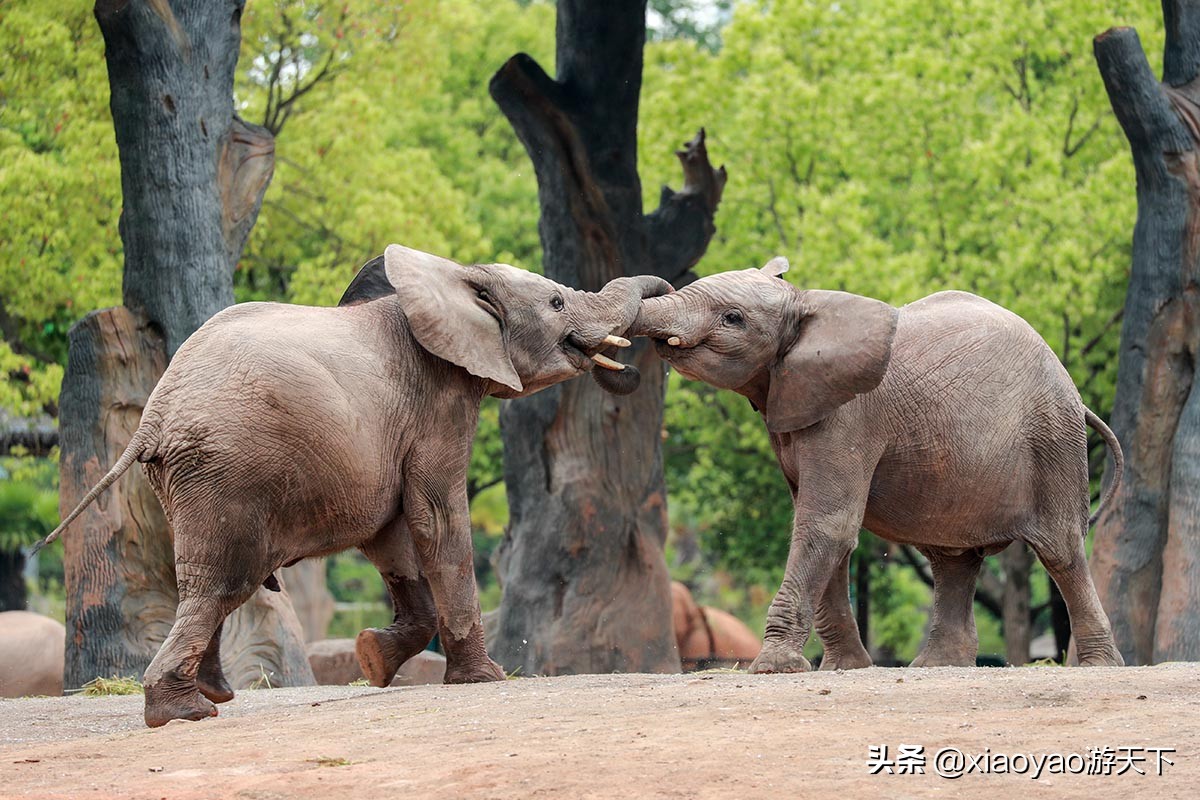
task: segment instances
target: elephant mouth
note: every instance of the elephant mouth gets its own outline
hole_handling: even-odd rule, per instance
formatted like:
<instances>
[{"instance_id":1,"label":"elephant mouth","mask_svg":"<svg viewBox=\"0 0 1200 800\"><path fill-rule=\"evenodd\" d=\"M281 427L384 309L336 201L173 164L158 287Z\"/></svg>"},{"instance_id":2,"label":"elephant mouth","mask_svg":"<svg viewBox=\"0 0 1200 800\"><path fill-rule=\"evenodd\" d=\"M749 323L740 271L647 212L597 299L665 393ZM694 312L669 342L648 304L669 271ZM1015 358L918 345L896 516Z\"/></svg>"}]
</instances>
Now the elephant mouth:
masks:
<instances>
[{"instance_id":1,"label":"elephant mouth","mask_svg":"<svg viewBox=\"0 0 1200 800\"><path fill-rule=\"evenodd\" d=\"M670 362L685 355L686 349L681 346L680 340L676 337L668 338L652 338L656 351L661 358Z\"/></svg>"},{"instance_id":2,"label":"elephant mouth","mask_svg":"<svg viewBox=\"0 0 1200 800\"><path fill-rule=\"evenodd\" d=\"M562 346L568 358L576 368L582 371L589 371L596 366L615 371L623 371L627 366L605 355L601 351L606 348L619 347L629 347L631 343L627 339L611 334L605 335L598 345L590 347L582 341L578 333L573 331L563 339Z\"/></svg>"},{"instance_id":3,"label":"elephant mouth","mask_svg":"<svg viewBox=\"0 0 1200 800\"><path fill-rule=\"evenodd\" d=\"M691 347L684 347L676 336L668 339L653 339L656 351L660 358L665 361L677 372L682 376L690 380L701 380L689 371L681 363L686 365L688 357L691 353Z\"/></svg>"},{"instance_id":4,"label":"elephant mouth","mask_svg":"<svg viewBox=\"0 0 1200 800\"><path fill-rule=\"evenodd\" d=\"M576 333L572 332L563 339L561 346L568 360L574 368L580 371L588 371L592 368L593 363L590 359L582 342L579 341Z\"/></svg>"}]
</instances>

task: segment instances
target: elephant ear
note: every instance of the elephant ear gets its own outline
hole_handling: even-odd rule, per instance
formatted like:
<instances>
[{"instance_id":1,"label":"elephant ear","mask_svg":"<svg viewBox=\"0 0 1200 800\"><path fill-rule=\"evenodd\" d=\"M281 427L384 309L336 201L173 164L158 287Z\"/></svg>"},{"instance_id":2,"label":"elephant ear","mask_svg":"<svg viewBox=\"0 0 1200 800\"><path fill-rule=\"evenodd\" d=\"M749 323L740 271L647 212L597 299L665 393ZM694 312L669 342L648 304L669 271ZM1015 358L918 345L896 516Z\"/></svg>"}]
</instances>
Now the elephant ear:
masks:
<instances>
[{"instance_id":1,"label":"elephant ear","mask_svg":"<svg viewBox=\"0 0 1200 800\"><path fill-rule=\"evenodd\" d=\"M459 366L476 376L497 382L518 393L523 392L523 385L508 354L505 332L501 324L486 308L468 279L469 271L451 260L394 244L385 248L384 265L387 278L396 293L414 336L422 347L434 355Z\"/></svg>"},{"instance_id":2,"label":"elephant ear","mask_svg":"<svg viewBox=\"0 0 1200 800\"><path fill-rule=\"evenodd\" d=\"M394 290L387 278L384 268L384 258L381 254L363 265L345 291L338 304L340 306L348 306L357 305L393 294Z\"/></svg>"},{"instance_id":3,"label":"elephant ear","mask_svg":"<svg viewBox=\"0 0 1200 800\"><path fill-rule=\"evenodd\" d=\"M815 424L858 395L871 391L882 381L888 367L898 316L896 308L877 300L842 292L812 290L801 293L799 330L794 342L771 369L765 416L767 427L773 433L783 433L802 429Z\"/></svg>"},{"instance_id":4,"label":"elephant ear","mask_svg":"<svg viewBox=\"0 0 1200 800\"><path fill-rule=\"evenodd\" d=\"M759 268L761 272L773 277L779 277L789 269L789 262L785 257L777 256L766 263L763 267Z\"/></svg>"}]
</instances>

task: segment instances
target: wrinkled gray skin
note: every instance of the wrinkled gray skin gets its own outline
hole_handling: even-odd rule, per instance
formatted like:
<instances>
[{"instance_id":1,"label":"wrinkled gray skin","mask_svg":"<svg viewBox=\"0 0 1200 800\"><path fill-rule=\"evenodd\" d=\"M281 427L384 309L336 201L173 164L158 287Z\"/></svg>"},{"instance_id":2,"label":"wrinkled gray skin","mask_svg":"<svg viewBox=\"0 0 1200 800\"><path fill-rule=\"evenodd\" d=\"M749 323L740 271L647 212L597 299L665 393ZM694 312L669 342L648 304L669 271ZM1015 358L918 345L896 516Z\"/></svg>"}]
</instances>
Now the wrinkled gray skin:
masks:
<instances>
[{"instance_id":1,"label":"wrinkled gray skin","mask_svg":"<svg viewBox=\"0 0 1200 800\"><path fill-rule=\"evenodd\" d=\"M877 300L839 292L798 290L779 277L788 264L777 258L763 268L708 276L669 296L647 300L628 334L653 337L660 355L684 376L741 393L761 412L794 501L795 519L785 577L769 611L762 652L752 665L753 672L791 672L811 669L801 652L814 624L826 650L821 669L868 667L872 660L861 642L848 597L849 560L861 525L886 540L914 545L930 560L935 584L930 635L913 666L973 665L978 651L972 599L982 559L1019 539L1032 547L1064 594L1082 665L1122 664L1088 571L1084 547L1089 501L1085 419L1104 434L1120 465L1120 451L1110 431L1084 407L1065 369L1035 331L1016 315L981 298L962 292L940 292L898 310Z\"/></svg>"},{"instance_id":2,"label":"wrinkled gray skin","mask_svg":"<svg viewBox=\"0 0 1200 800\"><path fill-rule=\"evenodd\" d=\"M218 651L222 621L282 566L356 546L378 567L392 596L396 618L388 628L362 631L356 646L365 673L375 686L388 686L398 667L440 633L447 654L446 683L500 680L505 676L485 651L472 559L465 476L479 408L484 396L521 397L591 369L604 337L631 324L642 298L671 290L657 278L621 278L594 294L571 289L532 273L504 265L459 266L445 259L393 245L382 259L366 265L337 309L250 302L221 311L182 345L149 399L139 428L123 458L79 507L86 505L134 460L140 460L166 512L174 537L179 599L176 624L144 675L146 724L216 715L215 705L234 696L221 671ZM612 379L622 391L634 388L614 372Z\"/></svg>"}]
</instances>

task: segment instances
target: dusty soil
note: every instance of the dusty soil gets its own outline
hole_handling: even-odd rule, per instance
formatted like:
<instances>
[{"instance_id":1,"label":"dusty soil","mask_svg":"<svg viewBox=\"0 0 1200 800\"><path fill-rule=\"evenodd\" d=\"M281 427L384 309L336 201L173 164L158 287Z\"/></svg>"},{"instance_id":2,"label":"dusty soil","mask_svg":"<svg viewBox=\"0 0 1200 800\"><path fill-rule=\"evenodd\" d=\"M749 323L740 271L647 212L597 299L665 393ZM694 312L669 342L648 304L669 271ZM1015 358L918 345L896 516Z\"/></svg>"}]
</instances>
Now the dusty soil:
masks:
<instances>
[{"instance_id":1,"label":"dusty soil","mask_svg":"<svg viewBox=\"0 0 1200 800\"><path fill-rule=\"evenodd\" d=\"M214 719L198 723L175 722L155 731L141 727L141 697L0 700L0 797L277 798L522 797L818 797L830 790L840 797L1012 797L1015 790L1056 798L1089 798L1131 793L1138 797L1196 797L1200 780L1200 664L1172 664L1152 668L882 669L780 676L706 673L679 676L613 675L520 680L476 686L425 686L381 690L347 687L244 691ZM1092 748L1175 748L1160 777L1154 753L1123 776L1081 775L1027 774L969 774L955 780L936 775L933 753L951 745L968 754L998 756L1088 753ZM869 774L869 746L887 744L893 760L900 744L925 746L925 774Z\"/></svg>"}]
</instances>

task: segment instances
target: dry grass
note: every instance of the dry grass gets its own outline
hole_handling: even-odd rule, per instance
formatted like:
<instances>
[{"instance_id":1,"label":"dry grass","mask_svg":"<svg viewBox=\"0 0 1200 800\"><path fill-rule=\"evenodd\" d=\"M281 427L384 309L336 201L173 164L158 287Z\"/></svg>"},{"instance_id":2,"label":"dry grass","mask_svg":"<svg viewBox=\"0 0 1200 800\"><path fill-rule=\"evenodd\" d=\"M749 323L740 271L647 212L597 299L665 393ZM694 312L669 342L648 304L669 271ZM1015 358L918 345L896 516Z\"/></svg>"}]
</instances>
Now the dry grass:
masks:
<instances>
[{"instance_id":1,"label":"dry grass","mask_svg":"<svg viewBox=\"0 0 1200 800\"><path fill-rule=\"evenodd\" d=\"M269 689L274 688L271 679L271 673L265 670L262 664L259 664L260 676L251 683L247 688L254 690L263 689Z\"/></svg>"},{"instance_id":2,"label":"dry grass","mask_svg":"<svg viewBox=\"0 0 1200 800\"><path fill-rule=\"evenodd\" d=\"M80 689L71 691L86 697L96 697L144 694L143 684L131 677L125 677L113 676L108 678L98 677L84 684Z\"/></svg>"}]
</instances>

